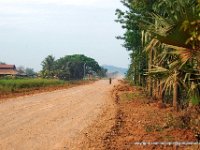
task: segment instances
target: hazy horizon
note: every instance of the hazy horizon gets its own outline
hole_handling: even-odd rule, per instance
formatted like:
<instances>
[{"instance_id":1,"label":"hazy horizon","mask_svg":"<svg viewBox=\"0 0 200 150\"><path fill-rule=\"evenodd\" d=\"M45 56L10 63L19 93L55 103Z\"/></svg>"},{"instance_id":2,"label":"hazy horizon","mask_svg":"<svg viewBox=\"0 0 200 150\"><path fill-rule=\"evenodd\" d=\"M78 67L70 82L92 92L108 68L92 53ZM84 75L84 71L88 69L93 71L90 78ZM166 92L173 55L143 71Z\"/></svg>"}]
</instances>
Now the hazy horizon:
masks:
<instances>
[{"instance_id":1,"label":"hazy horizon","mask_svg":"<svg viewBox=\"0 0 200 150\"><path fill-rule=\"evenodd\" d=\"M124 43L114 38L124 33L120 25L114 22L116 18L115 14L115 10L122 7L121 3L116 0L76 0L72 1L68 0L29 0L28 2L24 0L0 0L0 30L1 34L0 41L0 50L1 52L0 61L10 64L15 64L17 67L22 66L32 68L38 72L41 68L41 64L42 60L49 55L53 55L57 59L66 55L81 54L94 58L100 65L104 64L127 68L129 63L128 58L128 52L120 45Z\"/></svg>"}]
</instances>

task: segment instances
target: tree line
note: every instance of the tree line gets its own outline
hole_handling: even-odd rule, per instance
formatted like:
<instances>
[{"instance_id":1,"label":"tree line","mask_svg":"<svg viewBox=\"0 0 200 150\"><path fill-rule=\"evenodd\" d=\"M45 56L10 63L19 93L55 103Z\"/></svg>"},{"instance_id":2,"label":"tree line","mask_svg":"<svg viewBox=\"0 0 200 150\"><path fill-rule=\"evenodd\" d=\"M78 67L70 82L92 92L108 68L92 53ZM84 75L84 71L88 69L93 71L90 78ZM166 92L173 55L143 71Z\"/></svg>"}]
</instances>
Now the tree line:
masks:
<instances>
[{"instance_id":1,"label":"tree line","mask_svg":"<svg viewBox=\"0 0 200 150\"><path fill-rule=\"evenodd\" d=\"M84 55L74 54L76 55L67 55L56 60L52 55L47 56L42 62L42 69L41 74L43 78L58 78L62 80L77 80L82 79L87 75L91 75L101 77L105 77L106 75L107 70L100 66L97 62L97 61L92 58L88 57Z\"/></svg>"},{"instance_id":2,"label":"tree line","mask_svg":"<svg viewBox=\"0 0 200 150\"><path fill-rule=\"evenodd\" d=\"M196 0L121 0L121 3L127 8L124 10L117 9L116 12L117 17L116 22L121 24L125 32L123 35L116 38L124 41L123 45L130 53L131 63L126 76L129 81L136 85L143 86L147 90L149 95L155 99L160 100L160 102L170 102L176 110L181 107L186 107L190 104L196 105L200 105L200 25L200 1Z\"/></svg>"}]
</instances>

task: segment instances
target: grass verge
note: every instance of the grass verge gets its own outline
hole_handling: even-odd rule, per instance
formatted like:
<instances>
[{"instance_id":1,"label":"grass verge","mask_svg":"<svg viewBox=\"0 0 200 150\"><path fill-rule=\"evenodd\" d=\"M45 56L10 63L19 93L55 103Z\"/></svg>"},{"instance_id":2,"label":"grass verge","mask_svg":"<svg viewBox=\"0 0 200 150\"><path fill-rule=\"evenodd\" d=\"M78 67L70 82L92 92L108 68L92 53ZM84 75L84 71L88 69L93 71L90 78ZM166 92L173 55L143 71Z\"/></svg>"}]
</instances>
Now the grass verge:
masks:
<instances>
[{"instance_id":1,"label":"grass verge","mask_svg":"<svg viewBox=\"0 0 200 150\"><path fill-rule=\"evenodd\" d=\"M54 79L47 79L29 78L15 78L13 79L0 79L0 99L2 99L20 96L38 93L52 91L60 89L64 89L75 86L90 83L94 81L88 80L83 80L69 81L65 81Z\"/></svg>"},{"instance_id":2,"label":"grass verge","mask_svg":"<svg viewBox=\"0 0 200 150\"><path fill-rule=\"evenodd\" d=\"M56 86L63 85L67 84L67 82L59 80L53 79L32 79L27 78L23 79L1 79L0 82L0 93L7 93L14 92L26 89L40 88L43 87Z\"/></svg>"}]
</instances>

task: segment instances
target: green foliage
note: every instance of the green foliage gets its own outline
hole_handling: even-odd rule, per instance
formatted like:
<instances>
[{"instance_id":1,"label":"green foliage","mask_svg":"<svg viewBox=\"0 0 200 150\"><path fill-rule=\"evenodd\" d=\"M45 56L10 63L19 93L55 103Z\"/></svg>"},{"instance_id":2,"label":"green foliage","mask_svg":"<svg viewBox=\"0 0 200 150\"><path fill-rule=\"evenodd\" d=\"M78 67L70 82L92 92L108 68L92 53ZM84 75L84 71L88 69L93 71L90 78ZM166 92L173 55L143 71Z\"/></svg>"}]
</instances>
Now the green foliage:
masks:
<instances>
[{"instance_id":1,"label":"green foliage","mask_svg":"<svg viewBox=\"0 0 200 150\"><path fill-rule=\"evenodd\" d=\"M167 64L163 65L163 63L158 66L154 67L154 70L149 70L149 73L155 73L155 69L158 73L158 68L162 67L168 70L168 72L165 72L165 76L162 80L166 88L171 87L171 91L175 81L176 76L180 88L184 90L178 92L180 93L187 90L191 100L200 99L199 95L200 87L199 82L200 84L200 63L199 65L200 57L200 52L199 50L200 42L198 38L199 36L199 28L198 21L200 17L200 13L199 6L198 2L194 0L187 0L183 1L179 0L173 1L175 0L167 0L165 1L159 1L156 5L162 8L173 8L171 9L165 9L161 11L157 10L156 13L152 14L152 19L155 20L155 23L149 23L148 28L148 32L152 33L153 37L157 39L160 43L160 44L164 45L163 49L160 53L163 57L157 59L161 62L167 61ZM154 49L159 45L154 45L150 47Z\"/></svg>"},{"instance_id":2,"label":"green foliage","mask_svg":"<svg viewBox=\"0 0 200 150\"><path fill-rule=\"evenodd\" d=\"M55 58L51 55L47 56L44 60L43 62L42 60L42 70L41 73L42 71L42 76L45 78L53 78L55 75Z\"/></svg>"},{"instance_id":3,"label":"green foliage","mask_svg":"<svg viewBox=\"0 0 200 150\"><path fill-rule=\"evenodd\" d=\"M155 1L153 0L149 1L145 0L132 0L134 1L126 0L121 0L122 4L128 9L124 11L117 9L116 12L117 18L116 22L122 24L122 28L124 28L125 32L123 36L118 36L117 39L120 39L124 41L124 42L123 46L129 51L131 51L130 57L131 59L131 63L129 67L129 69L127 73L127 79L137 85L142 85L146 84L146 78L144 75L145 70L147 70L148 63L147 60L147 54L143 52L143 46L142 33L143 31L141 27L142 22L140 21L144 19L149 20L149 15L148 13L152 12L152 5L153 5Z\"/></svg>"},{"instance_id":4,"label":"green foliage","mask_svg":"<svg viewBox=\"0 0 200 150\"><path fill-rule=\"evenodd\" d=\"M63 85L67 83L65 82L60 80L52 79L34 79L26 78L20 79L20 78L18 79L0 79L0 93L10 92L14 92L22 89L28 89L44 87L54 86Z\"/></svg>"},{"instance_id":5,"label":"green foliage","mask_svg":"<svg viewBox=\"0 0 200 150\"><path fill-rule=\"evenodd\" d=\"M77 54L75 55L67 55L64 57L59 58L61 59L55 60L53 56L49 56L42 62L43 68L42 73L44 78L49 77L51 78L56 77L63 80L74 80L83 79L85 75L89 74L93 75L97 75L101 77L103 77L106 75L106 71L104 68L100 67L98 63L92 58L82 55Z\"/></svg>"},{"instance_id":6,"label":"green foliage","mask_svg":"<svg viewBox=\"0 0 200 150\"><path fill-rule=\"evenodd\" d=\"M26 68L25 70L25 74L29 76L34 76L36 74L33 68Z\"/></svg>"},{"instance_id":7,"label":"green foliage","mask_svg":"<svg viewBox=\"0 0 200 150\"><path fill-rule=\"evenodd\" d=\"M149 90L150 96L158 90L158 94L153 96L157 96L160 94L159 98L174 95L172 100L176 103L175 101L184 102L179 99L183 93L189 94L185 98L189 97L192 103L199 105L200 95L200 32L199 20L200 18L200 2L196 0L153 0L149 1L145 0L121 0L122 4L127 8L126 11L116 10L117 19L116 22L120 23L125 30L124 36L119 36L118 39L124 40L123 46L129 51L131 51L130 57L131 59L131 63L126 78L137 85L146 85Z\"/></svg>"},{"instance_id":8,"label":"green foliage","mask_svg":"<svg viewBox=\"0 0 200 150\"><path fill-rule=\"evenodd\" d=\"M102 67L100 68L102 69L98 70L97 75L101 77L106 77L107 75L107 69L106 69Z\"/></svg>"},{"instance_id":9,"label":"green foliage","mask_svg":"<svg viewBox=\"0 0 200 150\"><path fill-rule=\"evenodd\" d=\"M200 101L199 96L194 95L194 96L191 97L191 101L193 105L199 105L200 103Z\"/></svg>"}]
</instances>

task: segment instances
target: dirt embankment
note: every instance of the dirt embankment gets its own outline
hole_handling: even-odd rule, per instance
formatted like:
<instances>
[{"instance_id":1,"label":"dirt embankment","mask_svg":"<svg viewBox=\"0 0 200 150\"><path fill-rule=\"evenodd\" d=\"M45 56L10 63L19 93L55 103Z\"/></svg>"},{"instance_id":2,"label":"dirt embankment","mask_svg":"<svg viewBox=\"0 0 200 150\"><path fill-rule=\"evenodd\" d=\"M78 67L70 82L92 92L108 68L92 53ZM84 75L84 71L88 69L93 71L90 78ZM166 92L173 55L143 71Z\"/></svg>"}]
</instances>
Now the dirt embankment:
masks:
<instances>
[{"instance_id":1,"label":"dirt embankment","mask_svg":"<svg viewBox=\"0 0 200 150\"><path fill-rule=\"evenodd\" d=\"M184 142L197 142L194 131L189 125L190 120L188 120L187 116L183 115L183 112L175 113L171 107L163 105L163 106L157 102L153 102L148 99L144 92L141 88L131 87L127 84L123 83L114 88L113 94L116 96L115 97L117 107L117 111L115 124L112 128L111 131L104 135L104 149L115 149L124 150L122 149L138 150L142 149L147 150L154 150L152 149L160 150L164 149L169 150L181 149L192 150L197 150L199 146L195 145L190 146L182 145L178 145L181 141L184 145ZM167 142L163 145L161 145L161 142ZM172 143L173 141L174 143L170 145L165 145L167 144ZM178 141L177 145L173 144ZM198 128L200 126L195 126Z\"/></svg>"}]
</instances>

